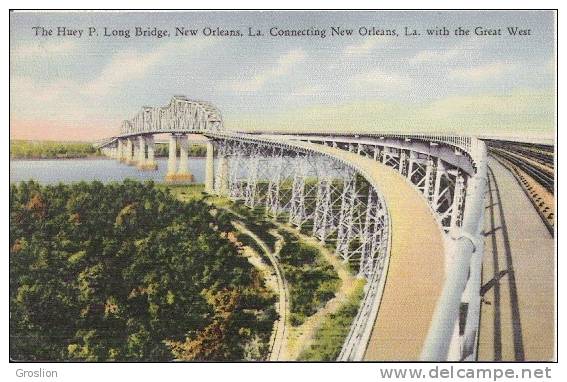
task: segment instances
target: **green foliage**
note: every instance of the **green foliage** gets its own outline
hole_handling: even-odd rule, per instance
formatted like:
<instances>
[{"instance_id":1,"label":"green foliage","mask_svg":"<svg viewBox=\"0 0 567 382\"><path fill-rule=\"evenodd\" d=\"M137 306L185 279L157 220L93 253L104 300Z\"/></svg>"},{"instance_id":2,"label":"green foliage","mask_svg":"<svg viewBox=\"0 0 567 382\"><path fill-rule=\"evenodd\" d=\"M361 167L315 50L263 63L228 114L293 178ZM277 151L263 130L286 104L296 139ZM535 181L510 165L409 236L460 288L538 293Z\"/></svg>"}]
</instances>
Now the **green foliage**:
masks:
<instances>
[{"instance_id":1,"label":"green foliage","mask_svg":"<svg viewBox=\"0 0 567 382\"><path fill-rule=\"evenodd\" d=\"M206 146L202 144L193 144L188 146L188 155L192 157L206 157ZM155 147L155 157L167 157L169 152L169 144L157 144ZM179 152L179 148L177 151Z\"/></svg>"},{"instance_id":2,"label":"green foliage","mask_svg":"<svg viewBox=\"0 0 567 382\"><path fill-rule=\"evenodd\" d=\"M265 208L251 209L247 207L240 201L235 201L230 207L230 209L239 215L248 229L260 238L268 247L272 253L275 249L275 244L278 238L269 232L269 231L277 228L275 224L267 219L269 219L265 214Z\"/></svg>"},{"instance_id":3,"label":"green foliage","mask_svg":"<svg viewBox=\"0 0 567 382\"><path fill-rule=\"evenodd\" d=\"M315 247L299 241L297 237L284 230L278 231L284 237L285 243L279 253L279 258L286 279L290 287L290 323L295 326L302 324L306 318L314 314L328 301L333 298L340 284L340 280L334 269L323 257L319 250Z\"/></svg>"},{"instance_id":4,"label":"green foliage","mask_svg":"<svg viewBox=\"0 0 567 382\"><path fill-rule=\"evenodd\" d=\"M357 313L362 299L364 295L364 290L365 280L359 280L355 290L350 296L348 300L336 313L328 315L324 320L315 334L313 344L301 353L298 360L303 361L335 361L339 354L342 346L350 329L351 324Z\"/></svg>"},{"instance_id":5,"label":"green foliage","mask_svg":"<svg viewBox=\"0 0 567 382\"><path fill-rule=\"evenodd\" d=\"M226 237L226 217L219 221L206 204L200 201L184 202L175 199L168 190L159 189L150 182L144 184L128 181L104 185L99 182L44 186L31 182L10 185L10 354L12 359L34 361L86 360L91 361L168 361L176 358L191 359L239 360L252 355L262 358L265 354L275 316L273 294L266 289L259 274ZM227 310L222 296L229 296L233 307ZM188 351L175 352L185 343L190 344ZM208 349L198 345L214 343ZM218 335L217 327L222 329L222 335Z\"/></svg>"},{"instance_id":6,"label":"green foliage","mask_svg":"<svg viewBox=\"0 0 567 382\"><path fill-rule=\"evenodd\" d=\"M44 159L67 158L80 158L98 154L97 151L91 143L67 142L43 141L10 140L10 157L14 159Z\"/></svg>"}]
</instances>

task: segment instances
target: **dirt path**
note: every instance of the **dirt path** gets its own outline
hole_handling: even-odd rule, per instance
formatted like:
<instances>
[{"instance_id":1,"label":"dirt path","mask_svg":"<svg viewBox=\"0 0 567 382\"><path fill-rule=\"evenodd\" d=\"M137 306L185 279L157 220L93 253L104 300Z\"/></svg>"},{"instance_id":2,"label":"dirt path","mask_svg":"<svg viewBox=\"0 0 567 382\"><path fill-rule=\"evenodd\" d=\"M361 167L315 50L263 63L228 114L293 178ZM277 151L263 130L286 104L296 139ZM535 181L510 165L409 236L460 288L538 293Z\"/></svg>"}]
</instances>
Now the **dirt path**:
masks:
<instances>
[{"instance_id":1,"label":"dirt path","mask_svg":"<svg viewBox=\"0 0 567 382\"><path fill-rule=\"evenodd\" d=\"M269 259L273 268L276 277L275 290L279 297L277 307L279 318L275 325L275 329L271 339L271 347L269 359L271 361L280 360L286 337L287 325L289 310L289 293L288 286L276 257L282 245L281 241L283 238L279 237L276 243L275 251L272 253L266 244L255 234L246 227L243 222L235 221L233 224L237 230L250 236L261 248ZM257 258L254 262L258 262ZM260 270L263 267L259 266Z\"/></svg>"},{"instance_id":2,"label":"dirt path","mask_svg":"<svg viewBox=\"0 0 567 382\"><path fill-rule=\"evenodd\" d=\"M326 260L332 265L341 281L341 283L335 297L328 301L323 308L319 309L316 313L308 318L302 325L295 327L288 324L288 332L286 344L282 352L280 360L291 361L297 359L304 349L308 349L313 342L315 334L320 327L325 317L330 314L336 313L349 299L356 290L356 283L357 279L348 270L344 263L314 238L299 234L293 229L282 224L278 224L279 228L283 228L289 232L299 236L302 241L314 246L320 250ZM280 238L277 232L270 232Z\"/></svg>"}]
</instances>

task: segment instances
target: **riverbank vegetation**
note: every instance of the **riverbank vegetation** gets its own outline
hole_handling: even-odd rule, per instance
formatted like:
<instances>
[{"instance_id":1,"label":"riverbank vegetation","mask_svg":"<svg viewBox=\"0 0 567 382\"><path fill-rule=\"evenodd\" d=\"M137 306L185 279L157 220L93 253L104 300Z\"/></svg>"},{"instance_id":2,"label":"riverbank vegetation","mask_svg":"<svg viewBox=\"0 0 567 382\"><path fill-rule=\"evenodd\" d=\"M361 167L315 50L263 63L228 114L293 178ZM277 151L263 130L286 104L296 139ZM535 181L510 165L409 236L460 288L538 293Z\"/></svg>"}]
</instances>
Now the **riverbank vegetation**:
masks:
<instances>
[{"instance_id":1,"label":"riverbank vegetation","mask_svg":"<svg viewBox=\"0 0 567 382\"><path fill-rule=\"evenodd\" d=\"M279 253L279 259L286 279L290 287L290 322L294 327L302 324L306 318L312 315L325 305L325 303L334 297L340 284L340 280L332 265L327 262L317 248L300 240L296 235L292 234L286 230L281 229L277 232L284 238L285 242Z\"/></svg>"},{"instance_id":2,"label":"riverbank vegetation","mask_svg":"<svg viewBox=\"0 0 567 382\"><path fill-rule=\"evenodd\" d=\"M86 142L40 141L20 140L10 140L10 159L59 159L82 158L93 156L101 156L100 151L95 148L92 143ZM206 146L202 144L193 144L188 147L188 155L191 157L206 157ZM155 149L155 157L168 157L169 148L167 144L156 144Z\"/></svg>"},{"instance_id":3,"label":"riverbank vegetation","mask_svg":"<svg viewBox=\"0 0 567 382\"><path fill-rule=\"evenodd\" d=\"M91 143L83 142L67 142L45 141L10 140L10 159L49 159L72 158L82 158L99 154L95 148Z\"/></svg>"},{"instance_id":4,"label":"riverbank vegetation","mask_svg":"<svg viewBox=\"0 0 567 382\"><path fill-rule=\"evenodd\" d=\"M313 343L299 355L298 360L303 361L335 361L339 355L343 344L349 332L352 322L356 316L361 302L364 295L364 289L365 281L360 279L357 282L355 291L351 294L346 302L336 313L332 313L325 317L319 328L315 334Z\"/></svg>"},{"instance_id":5,"label":"riverbank vegetation","mask_svg":"<svg viewBox=\"0 0 567 382\"><path fill-rule=\"evenodd\" d=\"M160 189L152 183L124 182L105 185L99 182L44 186L31 182L10 186L10 355L13 360L44 361L85 360L89 361L264 360L276 314L274 310L275 297L266 287L257 270L240 254L239 249L229 238L232 227L225 214L211 212L211 207L200 200L180 201L166 189Z\"/></svg>"},{"instance_id":6,"label":"riverbank vegetation","mask_svg":"<svg viewBox=\"0 0 567 382\"><path fill-rule=\"evenodd\" d=\"M206 146L202 144L191 144L188 148L188 155L191 157L206 157ZM169 149L169 144L156 144L155 149L155 157L168 157ZM179 157L179 147L177 150L177 154Z\"/></svg>"}]
</instances>

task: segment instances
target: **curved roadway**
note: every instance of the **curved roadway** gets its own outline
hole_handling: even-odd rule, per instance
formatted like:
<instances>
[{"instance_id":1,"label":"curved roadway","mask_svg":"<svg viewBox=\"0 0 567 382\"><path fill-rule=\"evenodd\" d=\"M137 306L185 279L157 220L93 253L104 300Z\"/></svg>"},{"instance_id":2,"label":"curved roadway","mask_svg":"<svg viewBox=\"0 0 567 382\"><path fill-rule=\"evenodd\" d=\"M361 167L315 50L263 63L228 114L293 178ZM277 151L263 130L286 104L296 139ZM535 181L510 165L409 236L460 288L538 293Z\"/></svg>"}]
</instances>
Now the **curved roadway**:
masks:
<instances>
[{"instance_id":1,"label":"curved roadway","mask_svg":"<svg viewBox=\"0 0 567 382\"><path fill-rule=\"evenodd\" d=\"M443 234L424 198L410 183L395 170L381 163L350 152L318 144L300 143L301 145L322 153L329 154L355 164L367 174L378 188L387 205L391 223L390 257L385 286L378 313L365 356L366 361L385 361L418 360L429 328L436 304L444 283L445 262Z\"/></svg>"}]
</instances>

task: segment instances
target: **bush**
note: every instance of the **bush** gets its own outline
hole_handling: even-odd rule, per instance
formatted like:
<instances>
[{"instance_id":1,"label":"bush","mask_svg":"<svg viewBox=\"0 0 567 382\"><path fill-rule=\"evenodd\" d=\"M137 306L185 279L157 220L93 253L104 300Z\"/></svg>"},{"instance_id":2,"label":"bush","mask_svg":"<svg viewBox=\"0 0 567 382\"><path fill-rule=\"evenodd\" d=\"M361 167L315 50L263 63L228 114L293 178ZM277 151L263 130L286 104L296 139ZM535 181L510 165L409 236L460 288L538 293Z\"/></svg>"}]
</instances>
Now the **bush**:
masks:
<instances>
[{"instance_id":1,"label":"bush","mask_svg":"<svg viewBox=\"0 0 567 382\"><path fill-rule=\"evenodd\" d=\"M11 140L10 143L10 157L14 159L43 159L66 158L79 158L97 154L97 151L91 143L36 141Z\"/></svg>"},{"instance_id":2,"label":"bush","mask_svg":"<svg viewBox=\"0 0 567 382\"><path fill-rule=\"evenodd\" d=\"M301 325L307 318L317 312L328 301L333 298L340 284L340 280L334 269L324 258L317 248L299 241L297 237L284 230L277 231L284 236L285 242L279 253L279 258L285 277L289 284L290 290L290 323L295 326Z\"/></svg>"},{"instance_id":3,"label":"bush","mask_svg":"<svg viewBox=\"0 0 567 382\"><path fill-rule=\"evenodd\" d=\"M44 186L31 181L10 186L10 357L15 360L40 361L86 360L167 361L175 359L240 360L248 354L265 354L274 320L272 313L275 297L265 286L259 274L220 231L226 224L210 213L211 208L201 201L180 202L167 190L159 189L152 183L125 182L105 185L99 182Z\"/></svg>"},{"instance_id":4,"label":"bush","mask_svg":"<svg viewBox=\"0 0 567 382\"><path fill-rule=\"evenodd\" d=\"M355 291L348 300L335 314L331 314L326 317L317 331L315 335L313 344L301 353L298 360L305 361L335 361L340 353L343 344L349 332L351 324L357 313L364 294L364 287L365 283L363 280L359 280Z\"/></svg>"}]
</instances>

